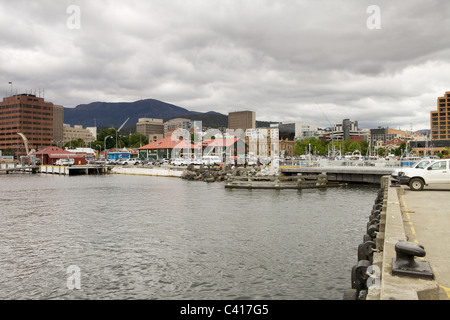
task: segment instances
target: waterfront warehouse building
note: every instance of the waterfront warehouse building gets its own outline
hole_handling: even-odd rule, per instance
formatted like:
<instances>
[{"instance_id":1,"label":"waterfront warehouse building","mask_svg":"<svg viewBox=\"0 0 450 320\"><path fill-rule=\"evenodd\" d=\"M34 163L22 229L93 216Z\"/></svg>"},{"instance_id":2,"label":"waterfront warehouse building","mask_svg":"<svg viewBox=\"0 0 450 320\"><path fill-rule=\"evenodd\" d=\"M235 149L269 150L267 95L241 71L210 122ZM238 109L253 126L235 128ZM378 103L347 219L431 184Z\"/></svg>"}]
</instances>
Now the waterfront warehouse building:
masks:
<instances>
[{"instance_id":1,"label":"waterfront warehouse building","mask_svg":"<svg viewBox=\"0 0 450 320\"><path fill-rule=\"evenodd\" d=\"M23 139L17 133L22 133L28 141L29 150L35 149L36 150L53 144L54 118L53 111L54 107L53 103L44 101L44 99L31 94L19 94L3 98L3 102L0 103L0 150L12 149L16 155L26 155L26 150Z\"/></svg>"},{"instance_id":2,"label":"waterfront warehouse building","mask_svg":"<svg viewBox=\"0 0 450 320\"><path fill-rule=\"evenodd\" d=\"M54 165L58 159L74 159L74 165L86 165L87 163L85 156L77 154L55 146L51 146L46 148L45 148L34 153L33 155L35 155L37 160L39 160L41 165Z\"/></svg>"}]
</instances>

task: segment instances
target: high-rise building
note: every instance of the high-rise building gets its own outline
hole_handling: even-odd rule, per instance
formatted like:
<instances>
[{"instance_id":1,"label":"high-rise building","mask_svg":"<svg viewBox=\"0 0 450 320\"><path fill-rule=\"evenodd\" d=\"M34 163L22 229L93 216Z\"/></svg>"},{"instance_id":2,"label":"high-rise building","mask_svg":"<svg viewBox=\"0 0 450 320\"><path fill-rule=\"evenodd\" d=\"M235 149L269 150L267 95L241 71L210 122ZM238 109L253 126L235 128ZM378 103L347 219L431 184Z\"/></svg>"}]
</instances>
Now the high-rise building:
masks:
<instances>
[{"instance_id":1,"label":"high-rise building","mask_svg":"<svg viewBox=\"0 0 450 320\"><path fill-rule=\"evenodd\" d=\"M190 131L190 130L192 126L192 120L183 118L175 118L169 120L164 123L164 133L166 136L172 132L177 129L181 129L185 130Z\"/></svg>"},{"instance_id":2,"label":"high-rise building","mask_svg":"<svg viewBox=\"0 0 450 320\"><path fill-rule=\"evenodd\" d=\"M361 141L365 139L366 135L363 131L359 129L358 125L358 121L352 121L348 119L344 119L341 123L336 123L331 134L335 140L344 140Z\"/></svg>"},{"instance_id":3,"label":"high-rise building","mask_svg":"<svg viewBox=\"0 0 450 320\"><path fill-rule=\"evenodd\" d=\"M23 134L28 141L28 146L29 150L34 149L38 150L43 147L47 147L53 145L53 130L54 126L53 119L53 113L54 107L53 103L44 101L44 99L31 94L20 94L9 97L5 97L0 104L0 150L10 149L14 150L17 155L25 155L26 151L24 141L18 133Z\"/></svg>"},{"instance_id":4,"label":"high-rise building","mask_svg":"<svg viewBox=\"0 0 450 320\"><path fill-rule=\"evenodd\" d=\"M437 111L431 111L430 115L431 129L431 140L450 140L450 92L446 92L444 96L437 98Z\"/></svg>"},{"instance_id":5,"label":"high-rise building","mask_svg":"<svg viewBox=\"0 0 450 320\"><path fill-rule=\"evenodd\" d=\"M136 126L136 132L145 136L150 140L148 141L156 141L163 138L164 134L164 124L163 119L145 118L139 118L137 123Z\"/></svg>"},{"instance_id":6,"label":"high-rise building","mask_svg":"<svg viewBox=\"0 0 450 320\"><path fill-rule=\"evenodd\" d=\"M310 133L318 131L317 125L307 124L300 121L284 121L279 124L280 135L280 139L298 140L301 139L306 138L305 133L308 132Z\"/></svg>"},{"instance_id":7,"label":"high-rise building","mask_svg":"<svg viewBox=\"0 0 450 320\"><path fill-rule=\"evenodd\" d=\"M241 111L237 112L230 112L228 116L228 129L235 129L233 130L242 129L245 133L247 129L255 129L256 127L256 113L252 111Z\"/></svg>"}]
</instances>

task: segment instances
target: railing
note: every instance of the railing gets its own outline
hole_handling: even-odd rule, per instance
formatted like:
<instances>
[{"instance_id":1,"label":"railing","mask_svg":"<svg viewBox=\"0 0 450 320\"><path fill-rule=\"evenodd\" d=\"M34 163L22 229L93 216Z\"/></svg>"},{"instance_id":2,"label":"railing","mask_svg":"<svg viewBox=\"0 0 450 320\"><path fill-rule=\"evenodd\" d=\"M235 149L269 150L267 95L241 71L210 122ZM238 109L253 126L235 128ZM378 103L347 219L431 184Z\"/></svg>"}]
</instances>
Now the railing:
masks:
<instances>
[{"instance_id":1,"label":"railing","mask_svg":"<svg viewBox=\"0 0 450 320\"><path fill-rule=\"evenodd\" d=\"M403 166L400 160L336 160L320 159L318 160L291 160L280 162L280 166L304 167L389 167L387 168L399 167Z\"/></svg>"}]
</instances>

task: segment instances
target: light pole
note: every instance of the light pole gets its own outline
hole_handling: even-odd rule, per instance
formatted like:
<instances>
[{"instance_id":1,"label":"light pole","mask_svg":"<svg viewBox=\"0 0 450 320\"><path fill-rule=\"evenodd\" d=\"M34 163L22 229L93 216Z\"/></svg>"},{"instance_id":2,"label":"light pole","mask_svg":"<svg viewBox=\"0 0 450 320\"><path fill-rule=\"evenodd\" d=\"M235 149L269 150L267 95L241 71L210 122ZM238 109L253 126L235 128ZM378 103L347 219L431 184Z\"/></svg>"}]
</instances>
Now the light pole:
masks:
<instances>
[{"instance_id":1,"label":"light pole","mask_svg":"<svg viewBox=\"0 0 450 320\"><path fill-rule=\"evenodd\" d=\"M106 136L104 140L104 149L105 147L104 151L105 155L104 153L105 163L106 161L106 140L109 138L113 138L113 136Z\"/></svg>"},{"instance_id":2,"label":"light pole","mask_svg":"<svg viewBox=\"0 0 450 320\"><path fill-rule=\"evenodd\" d=\"M100 156L101 149L101 145L97 144L96 147L99 147L100 152L99 153Z\"/></svg>"}]
</instances>

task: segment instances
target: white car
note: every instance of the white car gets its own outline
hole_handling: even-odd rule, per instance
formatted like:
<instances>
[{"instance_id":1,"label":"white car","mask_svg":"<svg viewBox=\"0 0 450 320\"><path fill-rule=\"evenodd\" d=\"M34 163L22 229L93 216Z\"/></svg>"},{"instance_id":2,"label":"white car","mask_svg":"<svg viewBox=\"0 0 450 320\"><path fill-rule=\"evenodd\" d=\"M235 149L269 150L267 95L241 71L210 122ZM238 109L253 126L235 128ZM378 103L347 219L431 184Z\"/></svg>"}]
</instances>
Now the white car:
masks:
<instances>
[{"instance_id":1,"label":"white car","mask_svg":"<svg viewBox=\"0 0 450 320\"><path fill-rule=\"evenodd\" d=\"M133 159L131 158L129 159L123 159L119 160L118 164L121 165L134 165L139 163L137 159Z\"/></svg>"},{"instance_id":2,"label":"white car","mask_svg":"<svg viewBox=\"0 0 450 320\"><path fill-rule=\"evenodd\" d=\"M70 159L58 159L55 163L56 166L69 166L74 165L74 159L72 158L68 158Z\"/></svg>"},{"instance_id":3,"label":"white car","mask_svg":"<svg viewBox=\"0 0 450 320\"><path fill-rule=\"evenodd\" d=\"M412 190L417 191L423 190L424 186L428 186L439 185L444 186L446 185L450 187L450 159L446 160L437 160L427 166L422 170L411 168L405 170L399 173L398 179L402 185L408 185Z\"/></svg>"},{"instance_id":4,"label":"white car","mask_svg":"<svg viewBox=\"0 0 450 320\"><path fill-rule=\"evenodd\" d=\"M400 172L404 172L405 170L414 169L423 169L429 165L431 163L437 161L434 159L424 159L415 163L413 166L409 167L405 167L397 169L394 170L391 175L392 175L392 177L397 179L399 175Z\"/></svg>"},{"instance_id":5,"label":"white car","mask_svg":"<svg viewBox=\"0 0 450 320\"><path fill-rule=\"evenodd\" d=\"M190 162L189 159L177 158L178 159L173 159L171 162L172 165L177 166L185 166L189 165Z\"/></svg>"},{"instance_id":6,"label":"white car","mask_svg":"<svg viewBox=\"0 0 450 320\"><path fill-rule=\"evenodd\" d=\"M218 156L203 156L202 160L202 164L205 165L220 165L221 163L222 162L220 157Z\"/></svg>"}]
</instances>

